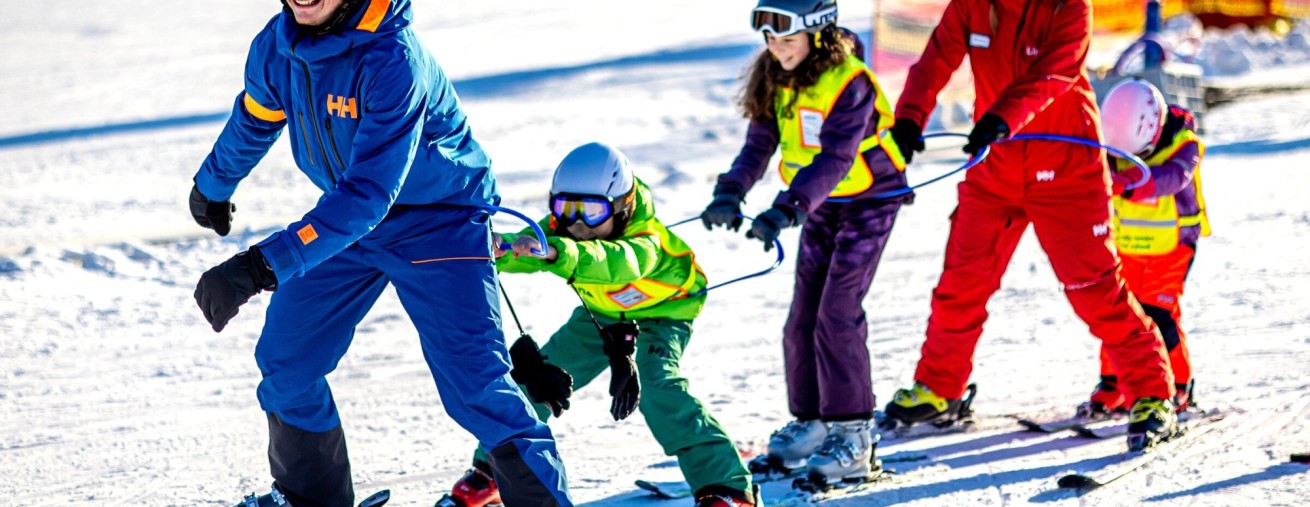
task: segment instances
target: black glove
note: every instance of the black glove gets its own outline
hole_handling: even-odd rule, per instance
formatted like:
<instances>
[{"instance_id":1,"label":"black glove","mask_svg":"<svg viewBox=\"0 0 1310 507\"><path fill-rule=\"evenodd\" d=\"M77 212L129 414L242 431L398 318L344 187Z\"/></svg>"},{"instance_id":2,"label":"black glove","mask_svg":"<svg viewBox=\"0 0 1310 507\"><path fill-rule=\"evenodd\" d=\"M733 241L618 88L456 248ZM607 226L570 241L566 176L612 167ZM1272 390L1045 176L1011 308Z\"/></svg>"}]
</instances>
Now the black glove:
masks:
<instances>
[{"instance_id":1,"label":"black glove","mask_svg":"<svg viewBox=\"0 0 1310 507\"><path fill-rule=\"evenodd\" d=\"M750 228L746 233L747 238L759 239L764 242L764 251L770 251L775 240L783 228L802 225L808 216L803 211L775 206L757 216L753 221Z\"/></svg>"},{"instance_id":2,"label":"black glove","mask_svg":"<svg viewBox=\"0 0 1310 507\"><path fill-rule=\"evenodd\" d=\"M707 230L711 230L714 225L723 226L734 231L738 231L743 220L740 207L744 197L741 186L734 183L718 183L715 188L713 200L701 215L702 222Z\"/></svg>"},{"instance_id":3,"label":"black glove","mask_svg":"<svg viewBox=\"0 0 1310 507\"><path fill-rule=\"evenodd\" d=\"M573 377L558 365L546 363L535 341L528 334L522 334L510 348L509 353L513 367L509 373L515 382L523 386L528 396L532 401L547 405L555 417L561 416L563 411L570 407L569 399L573 392Z\"/></svg>"},{"instance_id":4,"label":"black glove","mask_svg":"<svg viewBox=\"0 0 1310 507\"><path fill-rule=\"evenodd\" d=\"M244 304L253 296L264 290L277 290L277 278L256 246L252 246L248 251L239 254L205 272L201 277L194 292L194 297L203 313L215 332L221 331L230 319L236 315L240 306Z\"/></svg>"},{"instance_id":5,"label":"black glove","mask_svg":"<svg viewBox=\"0 0 1310 507\"><path fill-rule=\"evenodd\" d=\"M986 113L977 121L969 135L967 144L963 147L963 151L971 156L975 155L985 147L992 143L1010 136L1010 129L1000 117L991 113Z\"/></svg>"},{"instance_id":6,"label":"black glove","mask_svg":"<svg viewBox=\"0 0 1310 507\"><path fill-rule=\"evenodd\" d=\"M189 199L190 211L197 224L203 227L213 229L219 236L227 236L230 232L233 219L232 214L237 207L229 201L211 201L200 192L194 184Z\"/></svg>"},{"instance_id":7,"label":"black glove","mask_svg":"<svg viewBox=\"0 0 1310 507\"><path fill-rule=\"evenodd\" d=\"M902 118L896 120L894 124L890 129L890 133L902 156L906 164L910 164L915 152L921 152L925 149L925 145L922 139L922 129L918 124L911 120Z\"/></svg>"},{"instance_id":8,"label":"black glove","mask_svg":"<svg viewBox=\"0 0 1310 507\"><path fill-rule=\"evenodd\" d=\"M616 421L625 419L635 411L640 401L640 389L637 369L633 356L640 330L635 321L614 323L599 330L603 341L603 349L609 360L611 379L609 391L612 397L611 414Z\"/></svg>"}]
</instances>

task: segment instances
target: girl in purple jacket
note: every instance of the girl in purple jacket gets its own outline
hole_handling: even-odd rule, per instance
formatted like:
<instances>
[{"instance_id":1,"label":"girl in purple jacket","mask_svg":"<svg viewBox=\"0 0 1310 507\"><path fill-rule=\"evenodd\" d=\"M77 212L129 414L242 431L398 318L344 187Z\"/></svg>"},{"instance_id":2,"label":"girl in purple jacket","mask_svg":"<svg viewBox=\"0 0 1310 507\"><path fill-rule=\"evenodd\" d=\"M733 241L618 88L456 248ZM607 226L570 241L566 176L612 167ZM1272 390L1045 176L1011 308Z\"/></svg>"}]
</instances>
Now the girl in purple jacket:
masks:
<instances>
[{"instance_id":1,"label":"girl in purple jacket","mask_svg":"<svg viewBox=\"0 0 1310 507\"><path fill-rule=\"evenodd\" d=\"M858 40L852 32L836 27L837 1L761 0L752 13L753 28L764 35L767 46L751 66L740 105L749 123L746 142L729 171L719 175L712 201L701 216L705 226L737 229L742 225L741 205L747 192L762 178L773 152L782 151L778 170L788 187L774 199L771 207L752 220L745 236L760 240L768 251L782 228L802 226L793 298L783 337L789 408L795 419L770 437L767 456L752 463L754 471L779 467L790 469L805 466L831 480L863 478L878 472L871 432L875 403L871 380L866 317L862 305L901 204L911 201L903 172L906 163L895 144L881 134L894 122L891 107L873 74L856 55L863 54Z\"/></svg>"}]
</instances>

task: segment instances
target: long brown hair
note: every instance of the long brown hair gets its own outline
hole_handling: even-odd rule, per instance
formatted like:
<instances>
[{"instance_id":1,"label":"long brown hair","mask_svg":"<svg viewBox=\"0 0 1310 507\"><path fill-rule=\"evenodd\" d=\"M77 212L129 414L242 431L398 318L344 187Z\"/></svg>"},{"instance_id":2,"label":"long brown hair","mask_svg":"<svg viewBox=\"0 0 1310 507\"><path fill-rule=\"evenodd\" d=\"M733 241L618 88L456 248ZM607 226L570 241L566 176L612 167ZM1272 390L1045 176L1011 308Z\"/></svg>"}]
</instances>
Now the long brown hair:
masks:
<instances>
[{"instance_id":1,"label":"long brown hair","mask_svg":"<svg viewBox=\"0 0 1310 507\"><path fill-rule=\"evenodd\" d=\"M797 92L790 97L792 102L779 109L786 118L798 95L806 88L815 84L823 73L844 61L854 53L855 43L848 31L838 29L835 25L830 25L819 31L819 43L816 48L814 37L810 37L810 53L793 71L786 71L766 48L757 57L747 71L746 82L738 101L743 116L753 122L767 122L775 120L779 111L776 107L775 100L779 87L789 87Z\"/></svg>"}]
</instances>

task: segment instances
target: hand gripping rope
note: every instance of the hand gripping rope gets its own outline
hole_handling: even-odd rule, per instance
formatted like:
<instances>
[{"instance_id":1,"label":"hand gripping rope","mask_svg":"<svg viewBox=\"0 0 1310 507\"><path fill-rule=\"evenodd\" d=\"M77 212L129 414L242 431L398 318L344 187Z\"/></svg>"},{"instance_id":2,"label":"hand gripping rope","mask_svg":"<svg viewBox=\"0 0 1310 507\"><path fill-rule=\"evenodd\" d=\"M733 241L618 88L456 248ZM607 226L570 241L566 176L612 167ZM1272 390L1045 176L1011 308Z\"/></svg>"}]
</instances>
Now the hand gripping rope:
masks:
<instances>
[{"instance_id":1,"label":"hand gripping rope","mask_svg":"<svg viewBox=\"0 0 1310 507\"><path fill-rule=\"evenodd\" d=\"M688 297L698 296L714 289L736 282L765 275L779 267L785 258L782 243L775 238L774 245L777 250L777 255L775 260L770 266L763 270L738 277L688 294ZM537 223L518 211L509 208L498 206L486 206L485 209L509 214L527 223L537 237L540 244L544 246L548 244L544 232ZM699 215L668 226L670 228L699 219ZM533 250L533 254L539 257L547 257L547 248L540 250ZM503 243L498 247L508 250L511 245ZM749 217L742 217L748 220L754 220Z\"/></svg>"},{"instance_id":2,"label":"hand gripping rope","mask_svg":"<svg viewBox=\"0 0 1310 507\"><path fill-rule=\"evenodd\" d=\"M513 216L528 224L531 229L537 238L542 248L541 250L534 250L532 253L538 257L546 258L548 249L548 243L544 232L537 223L525 215L515 210L505 207L490 205L482 208L497 212L503 212ZM508 250L510 248L505 244L501 244L501 248Z\"/></svg>"}]
</instances>

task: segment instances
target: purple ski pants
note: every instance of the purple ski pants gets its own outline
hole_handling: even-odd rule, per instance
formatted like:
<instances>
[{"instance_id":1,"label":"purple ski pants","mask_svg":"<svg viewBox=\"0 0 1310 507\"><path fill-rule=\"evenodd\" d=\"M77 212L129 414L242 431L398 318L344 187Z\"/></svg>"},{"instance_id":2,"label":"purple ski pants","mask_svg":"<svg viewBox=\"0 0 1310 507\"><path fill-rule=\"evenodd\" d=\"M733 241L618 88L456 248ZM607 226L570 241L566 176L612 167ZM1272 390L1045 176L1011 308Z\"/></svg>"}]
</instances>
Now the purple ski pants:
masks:
<instances>
[{"instance_id":1,"label":"purple ski pants","mask_svg":"<svg viewBox=\"0 0 1310 507\"><path fill-rule=\"evenodd\" d=\"M866 343L868 333L866 315L862 305L902 203L898 200L858 200L846 203L825 203L817 209L803 226L798 250L793 300L784 330L784 355L790 412L800 420L840 421L872 418L875 406L870 367L870 356Z\"/></svg>"}]
</instances>

